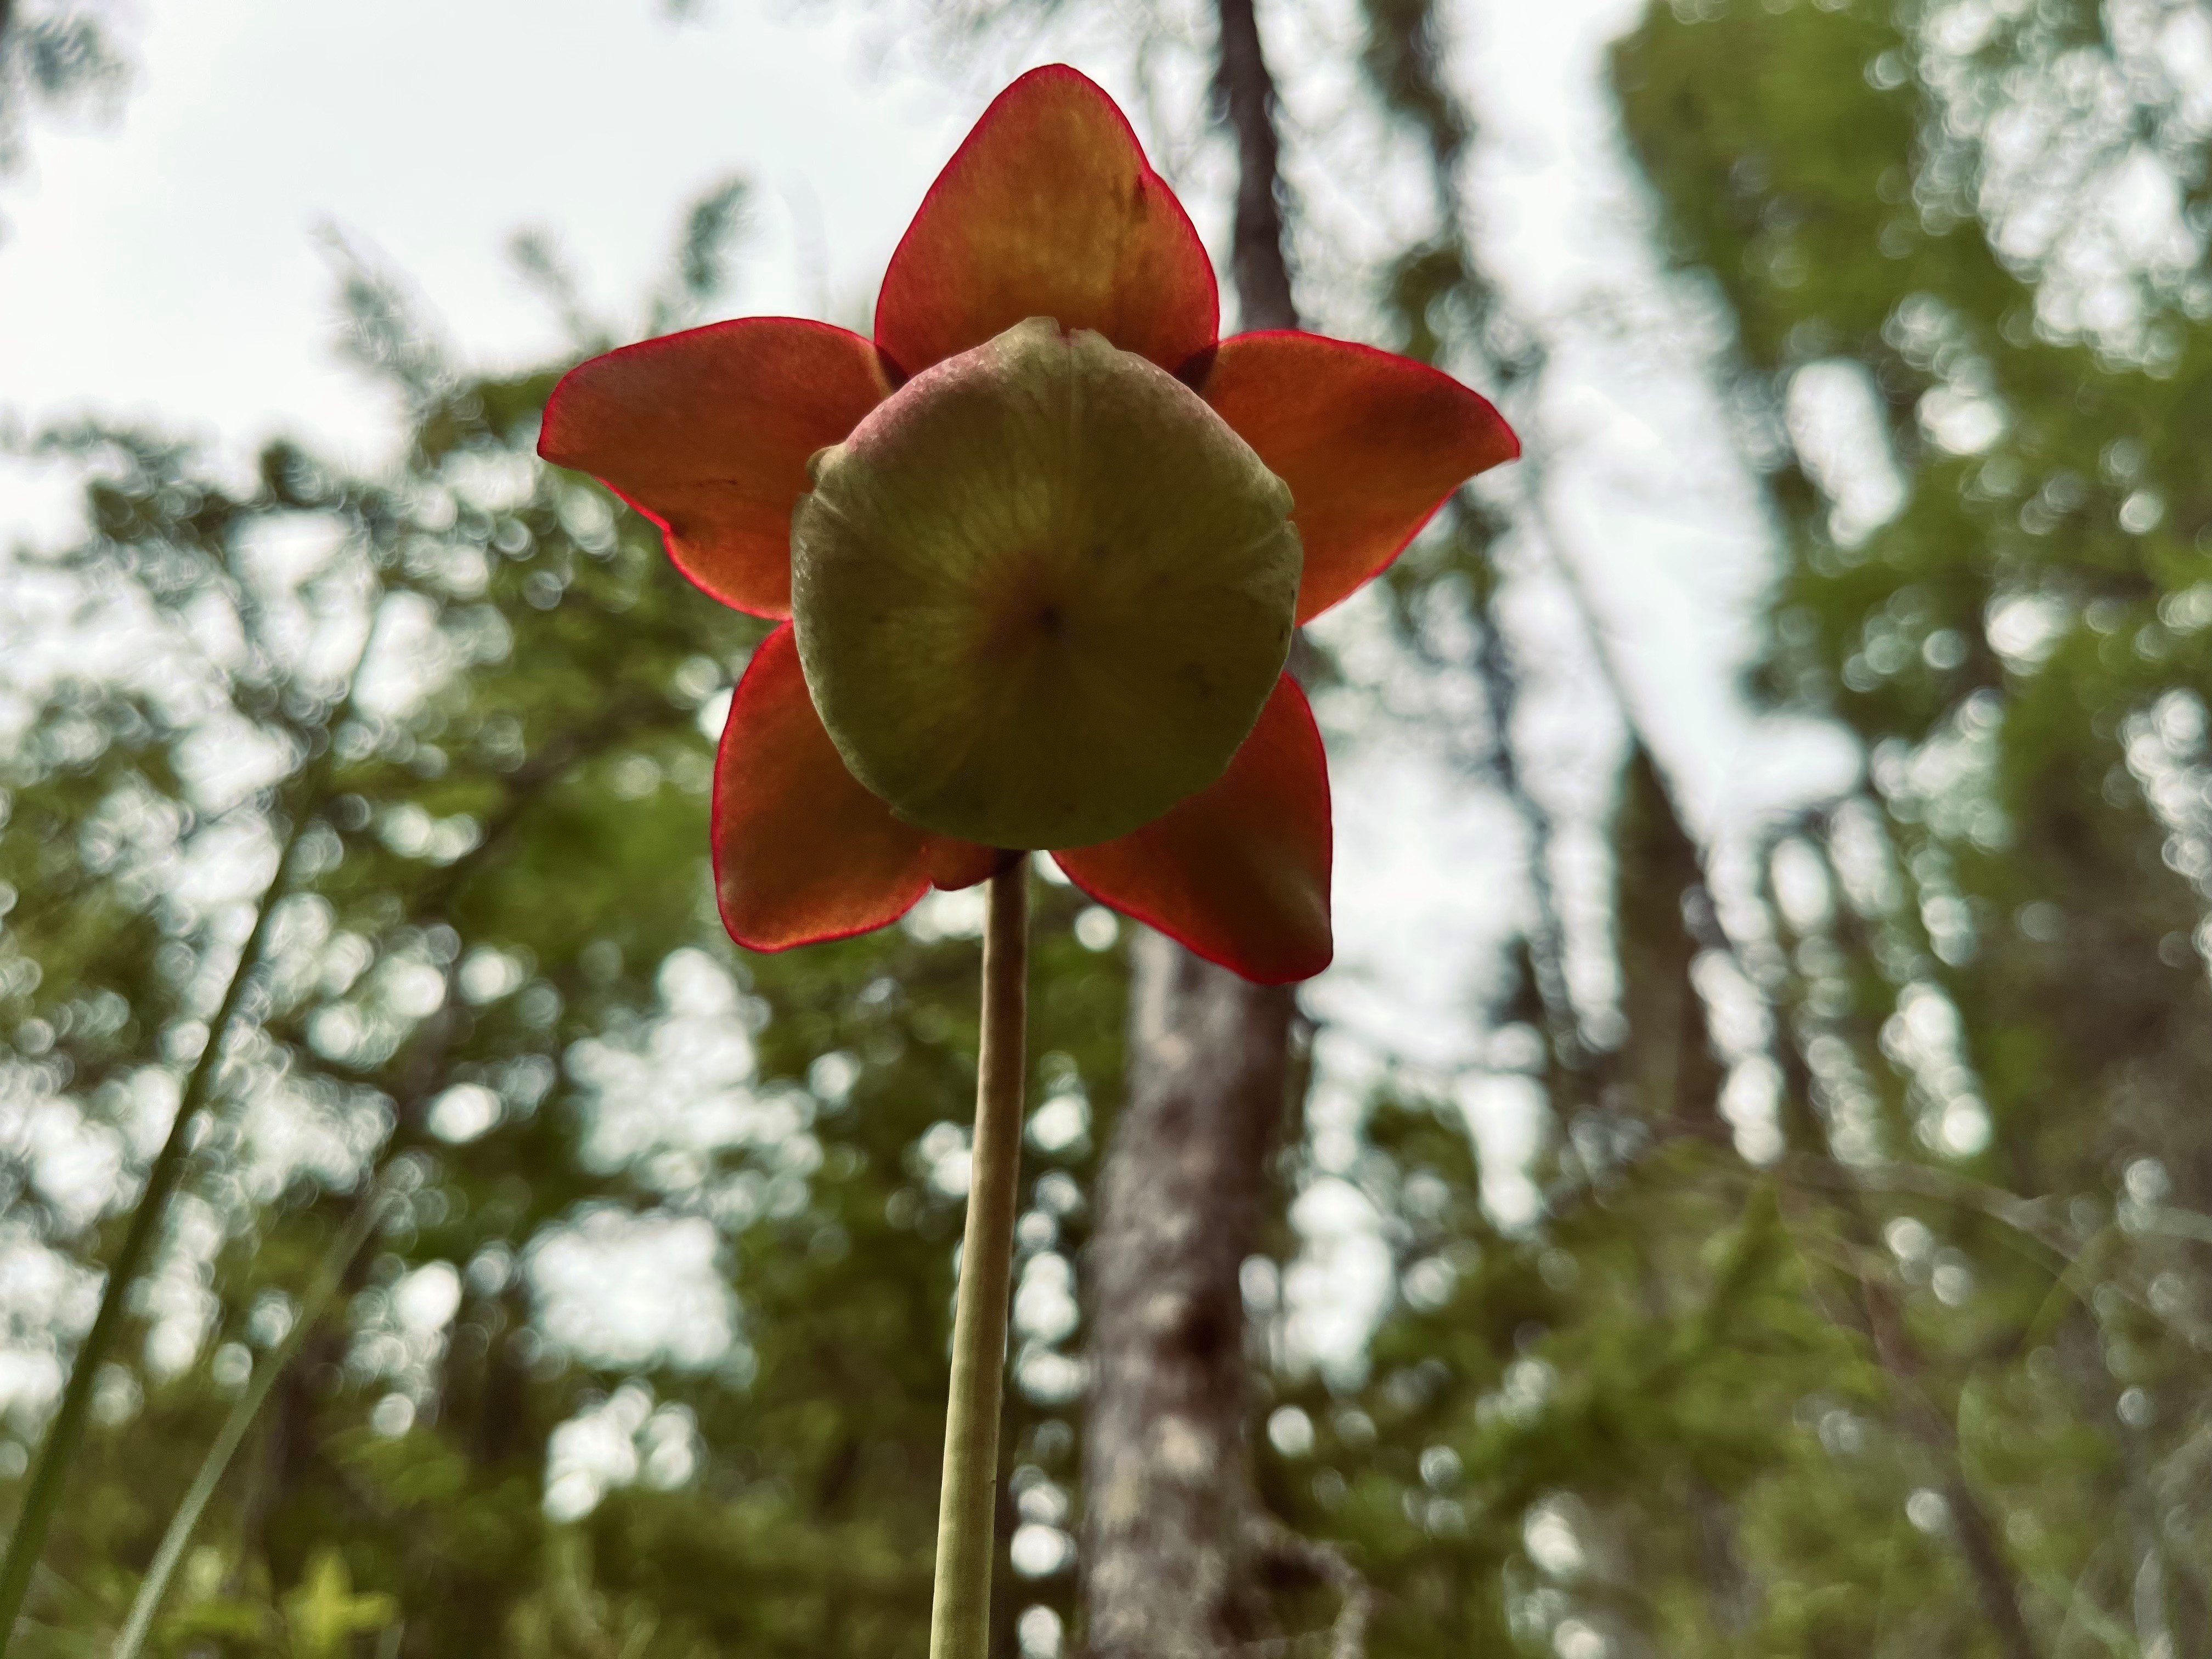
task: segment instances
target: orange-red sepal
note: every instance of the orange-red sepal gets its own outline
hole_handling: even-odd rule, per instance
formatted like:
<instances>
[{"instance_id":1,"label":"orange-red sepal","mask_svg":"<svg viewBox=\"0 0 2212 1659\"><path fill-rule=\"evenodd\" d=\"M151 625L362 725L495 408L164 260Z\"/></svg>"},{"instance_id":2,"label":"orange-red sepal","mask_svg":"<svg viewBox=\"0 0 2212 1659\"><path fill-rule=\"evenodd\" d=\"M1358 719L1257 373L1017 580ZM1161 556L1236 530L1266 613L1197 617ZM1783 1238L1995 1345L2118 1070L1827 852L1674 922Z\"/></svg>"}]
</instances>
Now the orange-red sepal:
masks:
<instances>
[{"instance_id":1,"label":"orange-red sepal","mask_svg":"<svg viewBox=\"0 0 2212 1659\"><path fill-rule=\"evenodd\" d=\"M716 896L726 927L738 944L763 951L842 938L884 926L902 916L932 886L965 886L990 875L1000 855L994 850L933 836L902 823L848 773L817 714L803 679L793 631L788 623L775 629L757 649L734 694L717 757L711 835Z\"/></svg>"},{"instance_id":2,"label":"orange-red sepal","mask_svg":"<svg viewBox=\"0 0 2212 1659\"><path fill-rule=\"evenodd\" d=\"M805 465L812 453L840 441L890 391L882 361L871 342L847 330L789 318L746 318L649 340L604 354L572 369L556 386L545 409L538 452L548 461L592 473L664 529L668 554L685 575L709 595L739 610L779 618L790 613L790 520L798 496L810 487Z\"/></svg>"},{"instance_id":3,"label":"orange-red sepal","mask_svg":"<svg viewBox=\"0 0 2212 1659\"><path fill-rule=\"evenodd\" d=\"M1091 896L1164 932L1202 956L1259 983L1280 983L1308 978L1327 966L1333 954L1329 900L1332 835L1328 774L1321 738L1306 698L1286 674L1279 681L1257 723L1219 781L1141 830L1112 842L1053 854L1070 879Z\"/></svg>"},{"instance_id":4,"label":"orange-red sepal","mask_svg":"<svg viewBox=\"0 0 2212 1659\"><path fill-rule=\"evenodd\" d=\"M981 344L1029 317L1052 316L1065 330L1095 329L1116 346L1172 370L1213 342L1218 325L1218 295L1210 260L1190 221L1165 181L1151 169L1125 117L1103 90L1067 65L1051 65L1026 73L998 96L938 177L893 254L878 295L875 340L908 374Z\"/></svg>"},{"instance_id":5,"label":"orange-red sepal","mask_svg":"<svg viewBox=\"0 0 2212 1659\"><path fill-rule=\"evenodd\" d=\"M1297 616L1302 623L1346 597L1388 565L1465 480L1519 454L1518 440L1490 402L1444 374L1420 362L1364 346L1294 331L1243 334L1223 342L1204 368L1200 393L1290 488L1305 555Z\"/></svg>"},{"instance_id":6,"label":"orange-red sepal","mask_svg":"<svg viewBox=\"0 0 2212 1659\"><path fill-rule=\"evenodd\" d=\"M933 884L942 890L957 890L978 884L1026 854L941 836L929 836L926 851L927 867Z\"/></svg>"}]
</instances>

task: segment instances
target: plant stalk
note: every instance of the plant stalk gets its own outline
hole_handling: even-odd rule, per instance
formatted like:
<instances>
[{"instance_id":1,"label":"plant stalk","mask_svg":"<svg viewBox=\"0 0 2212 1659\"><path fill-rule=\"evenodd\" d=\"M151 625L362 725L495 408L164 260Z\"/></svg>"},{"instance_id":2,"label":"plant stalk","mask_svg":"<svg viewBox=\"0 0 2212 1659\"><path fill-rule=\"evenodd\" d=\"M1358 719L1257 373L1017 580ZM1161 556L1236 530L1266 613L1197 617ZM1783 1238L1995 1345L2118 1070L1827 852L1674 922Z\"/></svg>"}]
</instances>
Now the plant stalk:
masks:
<instances>
[{"instance_id":1,"label":"plant stalk","mask_svg":"<svg viewBox=\"0 0 2212 1659\"><path fill-rule=\"evenodd\" d=\"M99 1367L114 1346L126 1314L128 1293L143 1269L188 1162L192 1130L215 1087L229 1032L261 957L273 915L288 891L288 876L300 836L313 817L311 811L295 811L279 850L276 871L264 892L201 1050L186 1079L167 1134L149 1171L145 1189L133 1212L121 1249L110 1268L93 1325L75 1358L60 1402L33 1463L15 1524L0 1562L0 1659L4 1659L84 1429Z\"/></svg>"},{"instance_id":2,"label":"plant stalk","mask_svg":"<svg viewBox=\"0 0 2212 1659\"><path fill-rule=\"evenodd\" d=\"M991 878L982 963L982 1012L976 1112L954 1329L930 1644L930 1659L987 1659L995 1530L999 1433L1024 1121L1028 927L1028 860L1023 856Z\"/></svg>"},{"instance_id":3,"label":"plant stalk","mask_svg":"<svg viewBox=\"0 0 2212 1659\"><path fill-rule=\"evenodd\" d=\"M358 1254L386 1209L392 1194L382 1186L372 1186L361 1200L306 1294L290 1331L274 1352L266 1356L228 1416L168 1526L137 1594L111 1659L137 1659L171 1579L199 1519L236 1451L276 1383L284 1376L343 1281L346 1268Z\"/></svg>"}]
</instances>

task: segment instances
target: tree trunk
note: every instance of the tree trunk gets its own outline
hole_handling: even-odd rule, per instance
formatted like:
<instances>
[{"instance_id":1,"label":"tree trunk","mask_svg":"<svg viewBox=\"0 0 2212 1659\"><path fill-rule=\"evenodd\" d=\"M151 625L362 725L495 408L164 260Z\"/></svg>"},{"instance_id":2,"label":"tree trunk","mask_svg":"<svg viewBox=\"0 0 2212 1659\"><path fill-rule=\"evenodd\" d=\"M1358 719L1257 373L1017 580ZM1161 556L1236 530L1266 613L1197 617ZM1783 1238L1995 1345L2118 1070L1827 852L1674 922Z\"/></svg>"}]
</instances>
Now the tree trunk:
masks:
<instances>
[{"instance_id":1,"label":"tree trunk","mask_svg":"<svg viewBox=\"0 0 2212 1659\"><path fill-rule=\"evenodd\" d=\"M1139 931L1131 963L1128 1091L1099 1182L1099 1222L1091 1243L1091 1410L1084 1444L1083 1619L1092 1659L1184 1659L1252 1640L1265 1616L1248 1559L1256 1547L1244 1443L1250 1389L1243 1337L1243 1262L1260 1242L1268 1145L1284 1115L1290 1059L1291 988L1252 984L1149 931ZM1297 327L1284 257L1273 93L1251 0L1218 0L1222 46L1213 87L1237 142L1237 225L1231 254L1241 328Z\"/></svg>"},{"instance_id":2,"label":"tree trunk","mask_svg":"<svg viewBox=\"0 0 2212 1659\"><path fill-rule=\"evenodd\" d=\"M1279 143L1274 121L1275 89L1264 55L1253 0L1218 0L1219 42L1215 89L1236 139L1239 162L1231 263L1243 330L1291 329L1297 326L1284 243L1284 225L1279 204Z\"/></svg>"},{"instance_id":3,"label":"tree trunk","mask_svg":"<svg viewBox=\"0 0 2212 1659\"><path fill-rule=\"evenodd\" d=\"M1089 1650L1095 1659L1183 1659L1249 1639L1261 1615L1245 1558L1254 1547L1244 1430L1249 1397L1240 1269L1257 1244L1263 1212L1266 1150L1285 1112L1291 992L1254 985L1145 929L1134 937L1127 1097L1101 1174L1098 1223L1089 1249L1093 1369L1086 1435L1081 1592ZM1216 91L1238 145L1239 179L1231 261L1243 329L1296 327L1282 236L1273 84L1265 64L1253 0L1219 0L1220 44Z\"/></svg>"},{"instance_id":4,"label":"tree trunk","mask_svg":"<svg viewBox=\"0 0 2212 1659\"><path fill-rule=\"evenodd\" d=\"M1090 1653L1097 1659L1182 1659L1250 1639L1255 1618L1242 1559L1248 1498L1244 1430L1249 1395L1240 1271L1261 1226L1266 1148L1284 1111L1291 998L1283 988L1254 986L1147 931L1135 940L1128 1091L1101 1182L1098 1227L1091 1245L1093 1379L1086 1443L1084 1587Z\"/></svg>"}]
</instances>

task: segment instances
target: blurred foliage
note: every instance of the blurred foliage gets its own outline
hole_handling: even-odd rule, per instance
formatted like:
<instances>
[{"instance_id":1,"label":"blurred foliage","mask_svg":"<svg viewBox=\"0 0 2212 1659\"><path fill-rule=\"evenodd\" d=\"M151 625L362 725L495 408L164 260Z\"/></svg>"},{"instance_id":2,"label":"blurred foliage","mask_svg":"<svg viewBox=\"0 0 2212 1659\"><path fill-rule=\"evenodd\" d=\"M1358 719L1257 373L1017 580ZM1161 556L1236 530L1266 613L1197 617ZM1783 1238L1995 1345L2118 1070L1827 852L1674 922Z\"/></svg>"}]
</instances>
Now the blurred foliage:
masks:
<instances>
[{"instance_id":1,"label":"blurred foliage","mask_svg":"<svg viewBox=\"0 0 2212 1659\"><path fill-rule=\"evenodd\" d=\"M701 723L740 670L758 628L672 579L650 526L529 453L552 372L489 381L457 375L373 276L354 278L358 354L392 374L420 414L402 473L369 483L279 444L242 491L178 448L131 432L70 430L45 441L88 470L90 538L56 556L20 555L26 632L107 645L20 654L0 851L10 1264L35 1278L111 1237L133 1194L99 1170L143 1158L270 868L283 779L334 746L331 782L276 891L272 946L225 1068L224 1102L145 1304L145 1344L102 1382L97 1430L64 1509L22 1652L104 1651L167 1517L258 1352L274 1346L362 1181L396 1182L407 1201L349 1274L347 1313L311 1340L232 1472L155 1635L163 1651L332 1655L372 1637L391 1653L921 1652L963 1146L973 1087L978 908L948 896L902 930L790 956L738 957L714 918L703 836L713 746ZM1008 1469L1037 1509L1072 1468L1066 1253L1082 1240L1091 1097L1113 1098L1123 971L1069 932L1080 896L1044 886L1034 1013L1039 1133L1022 1237L1036 1339L1017 1359ZM738 193L720 191L694 217L683 283L703 288ZM549 1326L538 1263L612 1260L616 1291L571 1286ZM33 1370L58 1334L16 1309L13 1339ZM357 685L343 671L371 617L377 630ZM33 1389L14 1395L15 1432L35 1426ZM46 1316L82 1328L66 1297Z\"/></svg>"},{"instance_id":2,"label":"blurred foliage","mask_svg":"<svg viewBox=\"0 0 2212 1659\"><path fill-rule=\"evenodd\" d=\"M2161 0L1688 0L1656 9L1614 49L1611 71L1682 293L1723 321L1739 425L1786 538L1759 695L1863 740L1865 786L1770 827L1737 867L1701 848L1626 707L1607 938L1616 1008L1570 994L1547 812L1529 792L1497 498L1463 504L1392 572L1385 611L1419 667L1470 672L1486 707L1446 745L1518 813L1534 853L1528 921L1491 1019L1492 1078L1551 1126L1534 1221L1502 1230L1459 1101L1415 1073L1386 1072L1355 1142L1291 1137L1255 1311L1255 1478L1294 1533L1341 1552L1257 1551L1290 1651L1322 1651L1350 1567L1373 1592L1375 1655L2183 1655L2212 1652L2212 496L2192 464L2205 390L2204 93ZM89 1316L86 1273L122 1215L270 878L287 779L332 755L141 1337L100 1382L100 1426L49 1554L24 1652L105 1651L170 1511L371 1178L405 1199L280 1387L188 1554L155 1644L169 1655L917 1655L921 1653L964 1131L973 1086L978 908L958 895L884 933L781 957L733 950L714 918L703 848L716 702L757 629L672 577L648 525L528 458L553 372L485 380L455 369L384 283L356 269L355 353L403 393L414 438L391 477L362 477L283 444L233 477L142 433L84 428L44 441L89 479L78 546L15 556L0 722L0 1472L18 1471L63 1355ZM1070 1648L1083 1330L1074 1301L1094 1152L1118 1091L1124 975L1114 932L1068 888L1041 884L1029 1203L1012 1370L1000 1651ZM1455 182L1477 125L1444 78L1448 22L1424 0L1368 0L1359 93L1430 167L1434 217L1374 264L1387 342L1512 390L1542 359L1483 276ZM1291 1365L1276 1292L1304 1267L1302 1206L1353 1213L1385 1256L1386 1312L1366 1351L1321 1370ZM705 315L744 188L716 191L690 217L655 327ZM517 256L583 351L620 331L586 315L541 237ZM2132 241L2106 209L2163 179L2170 225Z\"/></svg>"},{"instance_id":3,"label":"blurred foliage","mask_svg":"<svg viewBox=\"0 0 2212 1659\"><path fill-rule=\"evenodd\" d=\"M26 118L33 108L68 109L112 100L127 79L128 64L113 32L113 8L100 0L0 0L0 175L14 171L25 161Z\"/></svg>"},{"instance_id":4,"label":"blurred foliage","mask_svg":"<svg viewBox=\"0 0 2212 1659\"><path fill-rule=\"evenodd\" d=\"M1292 1388L1270 1419L1269 1498L1297 1527L1341 1540L1381 1592L1374 1651L1438 1654L1483 1638L1534 1654L2182 1654L2212 1651L2205 1244L2212 1240L2205 901L2212 888L2204 641L2212 621L2212 510L2192 449L2208 378L2203 199L2208 99L2186 6L1998 0L1685 0L1653 9L1611 58L1628 138L1650 178L1680 292L1729 325L1729 395L1788 535L1759 692L1777 707L1843 720L1865 744L1867 785L1771 828L1717 899L1640 740L1635 708L1614 822L1621 1033L1561 1022L1540 986L1544 925L1531 931L1518 1049L1559 1122L1535 1236L1501 1237L1486 1225L1454 1105L1385 1096L1351 1176L1393 1233L1399 1297L1358 1389ZM1389 107L1443 156L1470 131L1419 77L1437 15L1377 0L1366 65ZM1434 580L1454 580L1504 672L1487 676L1495 724L1517 682L1480 576L1451 568L1460 532L1401 565L1393 592L1407 639L1433 641ZM1411 349L1481 352L1482 338L1431 322L1430 240L1392 276Z\"/></svg>"},{"instance_id":5,"label":"blurred foliage","mask_svg":"<svg viewBox=\"0 0 2212 1659\"><path fill-rule=\"evenodd\" d=\"M1664 200L1677 253L1718 289L1737 324L1739 397L1795 439L1768 458L1793 550L1764 680L1778 700L1840 711L1867 742L1870 788L1809 818L1776 849L1787 957L1764 973L1789 1008L1832 1144L1854 1164L1914 1158L1958 1173L1889 1223L1904 1276L1929 1275L1927 1382L2002 1523L2002 1550L2038 1637L2057 1650L2198 1653L2212 1642L2203 1354L2207 1304L2199 1216L2212 1206L2212 1141L2197 1109L2212 1063L2204 702L2212 593L2212 508L2191 436L2212 386L2202 210L2206 90L2179 50L2200 16L2163 3L1929 3L1887 13L1864 7L1656 12L1614 60L1628 123ZM1820 441L1817 399L1854 386L1872 416L1865 453L1898 479L1887 514L1854 511L1853 458ZM1939 1609L1893 1597L1850 1614L1873 1640L1884 1610L1929 1629ZM1976 1180L2027 1196L2018 1204L1970 1195Z\"/></svg>"}]
</instances>

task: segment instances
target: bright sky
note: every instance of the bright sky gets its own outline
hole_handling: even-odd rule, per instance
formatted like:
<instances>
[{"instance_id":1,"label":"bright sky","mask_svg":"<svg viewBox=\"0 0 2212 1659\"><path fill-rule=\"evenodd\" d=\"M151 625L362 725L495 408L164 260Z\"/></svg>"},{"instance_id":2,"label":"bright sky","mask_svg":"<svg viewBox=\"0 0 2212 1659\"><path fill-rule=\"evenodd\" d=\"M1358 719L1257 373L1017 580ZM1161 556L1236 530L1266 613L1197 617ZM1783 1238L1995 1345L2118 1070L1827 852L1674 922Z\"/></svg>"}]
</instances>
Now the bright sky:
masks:
<instances>
[{"instance_id":1,"label":"bright sky","mask_svg":"<svg viewBox=\"0 0 2212 1659\"><path fill-rule=\"evenodd\" d=\"M34 419L84 408L187 422L234 445L284 428L374 455L389 422L331 349L333 281L318 232L333 227L407 278L457 340L489 362L548 350L556 337L504 252L514 230L543 228L564 244L595 301L624 316L665 264L684 204L732 170L757 179L764 245L737 298L749 309L811 309L821 302L793 243L823 247L833 294L861 296L967 115L949 93L914 79L871 79L843 14L788 22L750 3L693 27L666 22L653 0L395 0L367 11L267 0L179 0L139 9L136 83L115 122L35 132L32 174L0 188L11 233L0 248L0 399Z\"/></svg>"},{"instance_id":2,"label":"bright sky","mask_svg":"<svg viewBox=\"0 0 2212 1659\"><path fill-rule=\"evenodd\" d=\"M980 108L981 87L868 66L884 13L719 0L696 25L670 23L653 0L393 0L368 9L275 0L167 0L138 8L130 43L139 72L118 120L88 129L35 128L30 173L0 185L0 414L31 424L92 410L192 431L234 458L282 429L369 464L388 452L392 420L331 346L335 283L318 233L331 227L406 280L447 333L484 364L543 359L558 336L504 252L517 229L550 232L608 314L624 320L666 262L684 206L733 170L756 180L757 222L732 308L864 318L877 273L930 179ZM1534 751L1565 757L1541 783L1566 823L1559 854L1566 902L1587 917L1601 888L1607 755L1617 742L1564 568L1577 574L1616 672L1703 827L1728 832L1771 805L1846 779L1852 758L1833 733L1755 718L1735 686L1773 554L1753 482L1734 452L1708 379L1710 349L1662 279L1599 76L1602 43L1638 15L1634 0L1462 5L1451 71L1483 125L1465 185L1507 296L1547 337L1553 362L1534 409L1512 411L1545 459L1552 553L1527 550L1507 606L1531 670L1523 731ZM1343 1098L1380 1054L1409 1054L1443 1077L1486 1061L1470 992L1517 905L1512 828L1495 799L1449 769L1416 736L1339 750L1339 967L1309 993L1350 1039L1337 1062ZM1276 1L1294 179L1333 143L1350 58L1342 0ZM1501 1210L1526 1205L1512 1172L1535 1132L1524 1096L1477 1078L1462 1093L1490 1157ZM61 490L0 469L0 544L64 522ZM1372 1246L1356 1212L1321 1204L1304 1218L1322 1251ZM1116 92L1127 92L1125 54L1070 54ZM1222 203L1193 195L1194 215L1210 234L1224 222ZM1590 319L1597 305L1632 323L1625 335ZM1315 1347L1341 1346L1344 1332L1312 1331ZM1348 642L1367 628L1355 611L1339 626Z\"/></svg>"},{"instance_id":3,"label":"bright sky","mask_svg":"<svg viewBox=\"0 0 2212 1659\"><path fill-rule=\"evenodd\" d=\"M977 111L978 88L868 66L885 28L855 9L719 0L696 25L672 24L653 0L397 0L368 12L264 0L179 0L135 9L137 78L118 119L87 129L38 128L30 175L0 185L0 408L31 424L90 410L191 429L235 455L284 429L369 462L390 442L392 417L331 346L334 278L319 234L331 228L409 283L447 333L482 362L534 359L556 345L556 330L505 252L514 231L541 228L566 250L593 301L622 320L665 263L684 205L732 170L757 181L757 229L732 307L861 316L886 253L934 171ZM1744 654L1746 602L1767 574L1764 529L1701 377L1704 354L1658 296L1641 213L1596 79L1600 47L1637 13L1634 0L1566 0L1566 4L1463 7L1453 70L1482 119L1485 142L1468 178L1495 267L1526 313L1547 324L1556 363L1543 402L1560 512L1630 680L1663 681L1667 720L1685 728L1676 761L1701 812L1728 815L1714 778L1741 779L1742 711L1724 670ZM1345 56L1328 52L1334 3L1268 7L1287 63L1294 150L1325 151ZM1639 307L1651 326L1625 346L1577 317L1592 300ZM0 474L0 530L24 523L23 483ZM1077 60L1118 90L1127 82L1120 49ZM1202 225L1220 224L1220 204L1193 199Z\"/></svg>"}]
</instances>

